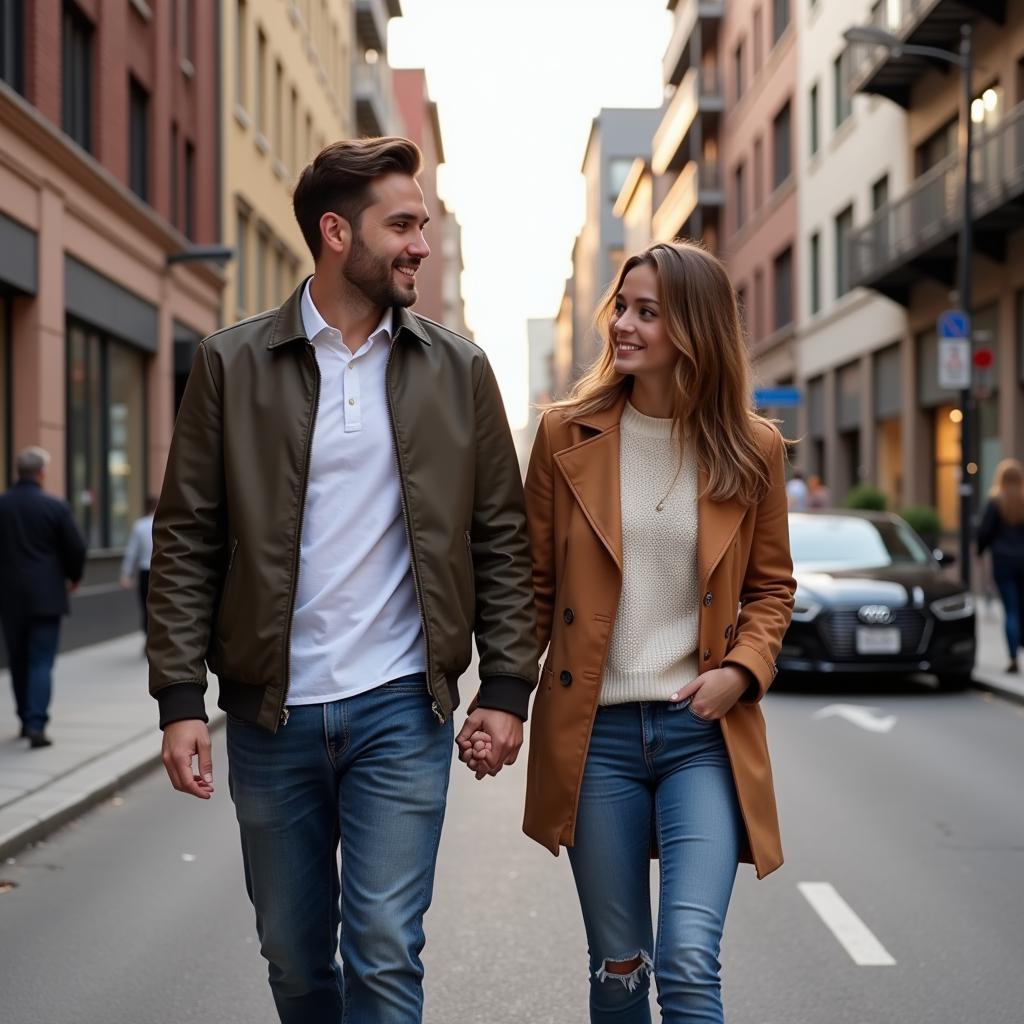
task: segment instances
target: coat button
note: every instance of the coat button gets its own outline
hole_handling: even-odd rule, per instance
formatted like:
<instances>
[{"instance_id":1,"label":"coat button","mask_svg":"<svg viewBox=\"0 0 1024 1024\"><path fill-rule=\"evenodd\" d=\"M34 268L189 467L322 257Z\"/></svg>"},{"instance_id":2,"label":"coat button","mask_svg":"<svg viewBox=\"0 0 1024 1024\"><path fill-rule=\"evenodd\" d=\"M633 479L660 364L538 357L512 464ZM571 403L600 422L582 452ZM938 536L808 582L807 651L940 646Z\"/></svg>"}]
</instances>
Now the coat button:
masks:
<instances>
[{"instance_id":1,"label":"coat button","mask_svg":"<svg viewBox=\"0 0 1024 1024\"><path fill-rule=\"evenodd\" d=\"M709 592L704 595L703 601L704 607L711 607L713 600L712 594Z\"/></svg>"},{"instance_id":2,"label":"coat button","mask_svg":"<svg viewBox=\"0 0 1024 1024\"><path fill-rule=\"evenodd\" d=\"M563 670L560 674L560 681L563 686L567 687L571 685L572 681L572 674L567 670Z\"/></svg>"},{"instance_id":3,"label":"coat button","mask_svg":"<svg viewBox=\"0 0 1024 1024\"><path fill-rule=\"evenodd\" d=\"M710 660L712 651L709 648L704 650L703 655L703 659L705 662Z\"/></svg>"},{"instance_id":4,"label":"coat button","mask_svg":"<svg viewBox=\"0 0 1024 1024\"><path fill-rule=\"evenodd\" d=\"M563 612L563 619L564 623L568 625L573 623L574 619L574 611L570 608L566 608Z\"/></svg>"}]
</instances>

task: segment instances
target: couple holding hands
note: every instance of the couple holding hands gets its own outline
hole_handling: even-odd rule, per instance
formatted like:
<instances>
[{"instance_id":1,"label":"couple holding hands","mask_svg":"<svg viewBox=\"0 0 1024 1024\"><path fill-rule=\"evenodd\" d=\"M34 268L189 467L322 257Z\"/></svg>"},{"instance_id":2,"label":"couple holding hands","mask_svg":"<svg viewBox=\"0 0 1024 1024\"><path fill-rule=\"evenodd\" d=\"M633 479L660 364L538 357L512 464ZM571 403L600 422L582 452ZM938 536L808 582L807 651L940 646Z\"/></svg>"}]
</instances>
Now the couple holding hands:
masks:
<instances>
[{"instance_id":1,"label":"couple holding hands","mask_svg":"<svg viewBox=\"0 0 1024 1024\"><path fill-rule=\"evenodd\" d=\"M720 262L696 244L658 244L626 261L597 313L602 351L568 398L547 410L538 429L524 492L497 384L483 350L415 312L417 269L429 255L418 149L405 139L385 138L333 143L302 173L294 193L294 212L314 259L315 271L282 306L211 335L200 346L178 415L155 523L149 602L150 689L159 704L165 767L176 790L209 800L215 783L205 708L206 666L216 672L227 723L228 783L240 830L245 877L279 1018L286 1024L412 1024L422 1019L423 917L430 902L454 744L479 779L515 762L533 691L524 831L554 853L567 846L590 947L590 1021L648 1022L652 973L664 1022L724 1021L717 955L738 862L752 862L761 878L782 860L761 701L771 681L793 598L781 435L753 413L746 348L733 288ZM481 685L457 737L452 718L475 633ZM651 856L659 858L660 897L655 941L649 892Z\"/></svg>"}]
</instances>

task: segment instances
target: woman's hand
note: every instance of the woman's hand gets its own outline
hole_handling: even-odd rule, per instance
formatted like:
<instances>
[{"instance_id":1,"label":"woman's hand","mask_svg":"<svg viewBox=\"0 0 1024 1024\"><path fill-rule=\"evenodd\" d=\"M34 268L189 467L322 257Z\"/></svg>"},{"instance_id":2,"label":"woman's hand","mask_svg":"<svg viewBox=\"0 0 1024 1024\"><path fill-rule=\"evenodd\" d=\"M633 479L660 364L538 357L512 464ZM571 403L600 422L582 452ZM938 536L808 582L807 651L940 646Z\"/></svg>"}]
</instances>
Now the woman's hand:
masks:
<instances>
[{"instance_id":1,"label":"woman's hand","mask_svg":"<svg viewBox=\"0 0 1024 1024\"><path fill-rule=\"evenodd\" d=\"M727 665L702 674L670 697L671 702L677 702L692 696L691 710L701 718L711 721L719 720L724 717L746 691L754 678L747 670L735 665Z\"/></svg>"}]
</instances>

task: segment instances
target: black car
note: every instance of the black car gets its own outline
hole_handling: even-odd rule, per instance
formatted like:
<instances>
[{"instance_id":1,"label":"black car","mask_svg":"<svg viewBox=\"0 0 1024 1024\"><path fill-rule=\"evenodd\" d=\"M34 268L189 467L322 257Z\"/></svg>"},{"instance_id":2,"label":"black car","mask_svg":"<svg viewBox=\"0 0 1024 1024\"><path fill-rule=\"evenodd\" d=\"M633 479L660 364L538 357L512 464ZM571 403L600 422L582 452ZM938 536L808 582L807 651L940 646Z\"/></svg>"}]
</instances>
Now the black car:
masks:
<instances>
[{"instance_id":1,"label":"black car","mask_svg":"<svg viewBox=\"0 0 1024 1024\"><path fill-rule=\"evenodd\" d=\"M906 522L892 514L843 510L790 513L790 535L797 589L792 622L785 636L778 662L779 673L935 673L942 689L962 688L969 683L975 655L975 617L973 596L942 573L940 561Z\"/></svg>"}]
</instances>

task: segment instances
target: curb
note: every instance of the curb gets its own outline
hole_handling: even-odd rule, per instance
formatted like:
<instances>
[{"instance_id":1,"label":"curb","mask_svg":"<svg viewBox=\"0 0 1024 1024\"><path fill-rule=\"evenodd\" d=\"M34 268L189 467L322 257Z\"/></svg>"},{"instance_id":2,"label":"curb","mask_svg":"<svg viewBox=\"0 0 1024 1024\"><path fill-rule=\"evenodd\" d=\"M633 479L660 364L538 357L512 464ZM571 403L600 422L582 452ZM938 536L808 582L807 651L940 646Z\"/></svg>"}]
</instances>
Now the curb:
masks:
<instances>
[{"instance_id":1,"label":"curb","mask_svg":"<svg viewBox=\"0 0 1024 1024\"><path fill-rule=\"evenodd\" d=\"M973 688L989 692L1001 697L1008 701L1024 705L1024 682L1017 683L1016 685L1008 684L999 674L975 670L971 684Z\"/></svg>"},{"instance_id":2,"label":"curb","mask_svg":"<svg viewBox=\"0 0 1024 1024\"><path fill-rule=\"evenodd\" d=\"M31 844L39 841L162 765L160 746L154 731L130 741L126 744L85 764L23 798L0 813L0 861L7 860ZM210 718L209 729L212 734L225 726L225 716L221 713ZM3 817L20 819L9 825Z\"/></svg>"}]
</instances>

